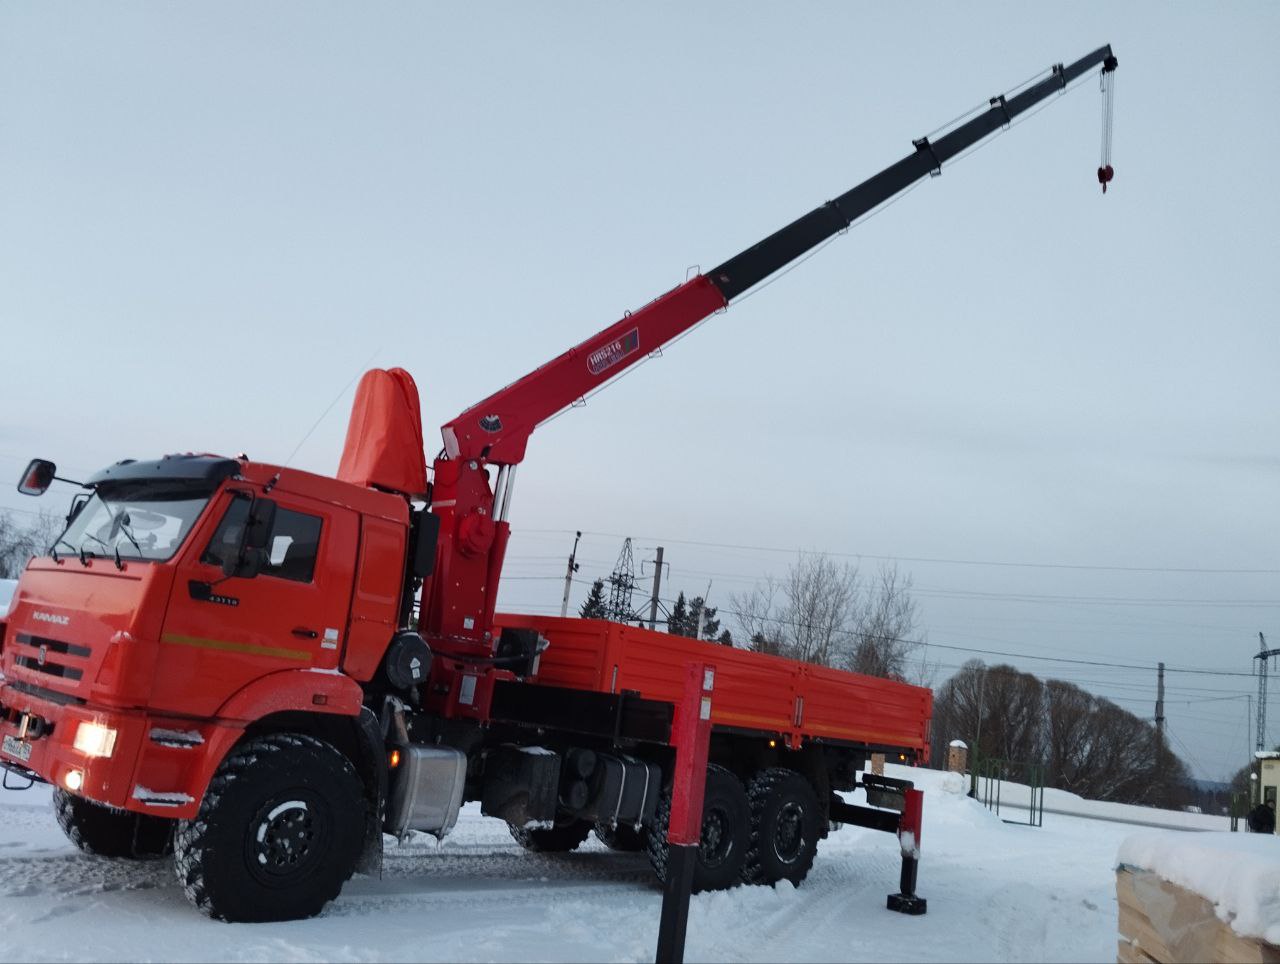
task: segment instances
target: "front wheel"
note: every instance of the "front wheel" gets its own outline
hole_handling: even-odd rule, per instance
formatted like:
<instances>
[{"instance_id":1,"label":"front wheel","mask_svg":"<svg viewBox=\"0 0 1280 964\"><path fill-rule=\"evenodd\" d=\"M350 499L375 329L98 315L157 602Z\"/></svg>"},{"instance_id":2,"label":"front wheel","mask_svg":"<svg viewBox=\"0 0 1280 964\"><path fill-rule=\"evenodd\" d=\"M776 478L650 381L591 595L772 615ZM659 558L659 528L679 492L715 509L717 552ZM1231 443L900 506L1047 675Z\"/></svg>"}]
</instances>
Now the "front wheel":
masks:
<instances>
[{"instance_id":1,"label":"front wheel","mask_svg":"<svg viewBox=\"0 0 1280 964\"><path fill-rule=\"evenodd\" d=\"M367 811L362 784L350 762L331 745L302 734L275 734L254 739L236 748L217 769L194 820L180 821L174 839L175 867L188 899L209 916L229 921L252 922L291 920L313 916L338 894L343 884L353 873L361 846Z\"/></svg>"},{"instance_id":2,"label":"front wheel","mask_svg":"<svg viewBox=\"0 0 1280 964\"><path fill-rule=\"evenodd\" d=\"M172 851L173 820L111 808L72 795L61 789L54 789L52 797L53 807L58 824L72 843L84 852L105 857L147 859L163 857Z\"/></svg>"},{"instance_id":3,"label":"front wheel","mask_svg":"<svg viewBox=\"0 0 1280 964\"><path fill-rule=\"evenodd\" d=\"M726 889L739 883L748 845L748 806L746 793L737 777L727 769L714 764L708 766L699 846L696 854L692 888L694 892ZM667 788L660 799L653 828L646 836L647 851L650 862L659 880L665 883L670 850L667 838L671 808L671 789Z\"/></svg>"}]
</instances>

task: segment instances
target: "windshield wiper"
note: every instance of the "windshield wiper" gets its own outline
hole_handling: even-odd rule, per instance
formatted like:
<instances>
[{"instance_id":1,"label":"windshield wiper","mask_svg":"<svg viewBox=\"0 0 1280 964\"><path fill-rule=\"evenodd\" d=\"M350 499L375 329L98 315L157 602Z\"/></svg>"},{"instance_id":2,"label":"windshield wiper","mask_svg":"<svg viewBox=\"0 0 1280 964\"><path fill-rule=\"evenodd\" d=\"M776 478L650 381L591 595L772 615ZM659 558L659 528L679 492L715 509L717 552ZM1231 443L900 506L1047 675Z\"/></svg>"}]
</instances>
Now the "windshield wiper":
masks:
<instances>
[{"instance_id":1,"label":"windshield wiper","mask_svg":"<svg viewBox=\"0 0 1280 964\"><path fill-rule=\"evenodd\" d=\"M86 532L85 534L88 538L92 538L114 553L114 563L117 569L123 571L124 567L122 560L118 543L111 545L95 535ZM139 551L141 555L141 549Z\"/></svg>"},{"instance_id":2,"label":"windshield wiper","mask_svg":"<svg viewBox=\"0 0 1280 964\"><path fill-rule=\"evenodd\" d=\"M56 551L57 545L61 544L67 546L73 553L77 551L76 547L70 543L61 536L59 536L51 546L49 550L52 557L55 562L60 561Z\"/></svg>"},{"instance_id":3,"label":"windshield wiper","mask_svg":"<svg viewBox=\"0 0 1280 964\"><path fill-rule=\"evenodd\" d=\"M87 565L86 556L90 558L96 558L95 554L84 548L82 543L79 552L82 565ZM105 541L93 534L86 531L84 537L93 539L107 549L111 551L112 547ZM118 556L118 548L116 551Z\"/></svg>"},{"instance_id":4,"label":"windshield wiper","mask_svg":"<svg viewBox=\"0 0 1280 964\"><path fill-rule=\"evenodd\" d=\"M145 558L145 554L142 547L132 532L130 526L131 520L127 512L122 512L119 518L120 529L129 539L137 549L140 559ZM117 544L117 559L119 555L118 544Z\"/></svg>"}]
</instances>

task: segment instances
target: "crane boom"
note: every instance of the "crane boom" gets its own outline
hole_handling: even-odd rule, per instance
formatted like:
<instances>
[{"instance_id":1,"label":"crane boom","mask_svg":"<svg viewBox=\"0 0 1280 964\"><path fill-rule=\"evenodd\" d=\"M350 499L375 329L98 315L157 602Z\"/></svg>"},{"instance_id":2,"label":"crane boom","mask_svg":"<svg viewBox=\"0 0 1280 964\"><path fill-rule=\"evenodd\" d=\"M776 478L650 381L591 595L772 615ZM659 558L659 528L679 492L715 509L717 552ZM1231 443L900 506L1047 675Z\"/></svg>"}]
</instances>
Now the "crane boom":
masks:
<instances>
[{"instance_id":1,"label":"crane boom","mask_svg":"<svg viewBox=\"0 0 1280 964\"><path fill-rule=\"evenodd\" d=\"M1108 44L1068 65L1055 64L1046 78L1013 95L992 97L987 110L932 141L927 137L914 141L913 153L719 265L706 275L699 274L466 410L442 427L444 453L435 461L431 513L439 522L434 571L422 586L421 629L434 646L443 643L460 658L484 658L494 650L493 616L509 528L506 518L516 467L523 459L530 434L540 424L631 367L771 275L926 176L1097 66L1109 74L1118 64ZM468 705L478 713L484 704L483 693ZM486 465L500 468L492 487Z\"/></svg>"},{"instance_id":2,"label":"crane boom","mask_svg":"<svg viewBox=\"0 0 1280 964\"><path fill-rule=\"evenodd\" d=\"M1047 77L1011 97L994 96L985 111L932 142L926 137L914 141L914 152L704 274L691 279L470 408L442 428L446 452L452 458L483 458L495 464L515 464L523 459L528 436L541 423L668 342L883 203L893 198L946 163L1097 66L1110 73L1118 64L1108 44L1068 65L1056 64Z\"/></svg>"}]
</instances>

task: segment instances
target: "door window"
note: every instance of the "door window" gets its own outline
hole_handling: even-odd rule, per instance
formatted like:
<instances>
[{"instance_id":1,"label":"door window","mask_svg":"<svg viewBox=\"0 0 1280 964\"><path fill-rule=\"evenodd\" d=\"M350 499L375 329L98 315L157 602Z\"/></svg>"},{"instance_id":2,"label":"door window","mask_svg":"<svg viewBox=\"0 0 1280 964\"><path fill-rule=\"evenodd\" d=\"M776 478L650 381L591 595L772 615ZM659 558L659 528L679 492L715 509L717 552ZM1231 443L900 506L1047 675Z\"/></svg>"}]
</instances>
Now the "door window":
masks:
<instances>
[{"instance_id":1,"label":"door window","mask_svg":"<svg viewBox=\"0 0 1280 964\"><path fill-rule=\"evenodd\" d=\"M248 517L251 500L246 498L235 498L227 509L212 538L200 558L200 562L221 567L224 563L233 560L241 543L243 530Z\"/></svg>"},{"instance_id":2,"label":"door window","mask_svg":"<svg viewBox=\"0 0 1280 964\"><path fill-rule=\"evenodd\" d=\"M323 520L318 517L277 507L273 526L268 539L268 560L261 570L261 574L301 582L312 582Z\"/></svg>"},{"instance_id":3,"label":"door window","mask_svg":"<svg viewBox=\"0 0 1280 964\"><path fill-rule=\"evenodd\" d=\"M322 518L277 506L272 527L267 539L267 559L258 574L305 583L312 583L322 524ZM200 562L219 566L233 558L242 542L244 529L249 517L251 503L249 499L235 499L228 508L201 558Z\"/></svg>"}]
</instances>

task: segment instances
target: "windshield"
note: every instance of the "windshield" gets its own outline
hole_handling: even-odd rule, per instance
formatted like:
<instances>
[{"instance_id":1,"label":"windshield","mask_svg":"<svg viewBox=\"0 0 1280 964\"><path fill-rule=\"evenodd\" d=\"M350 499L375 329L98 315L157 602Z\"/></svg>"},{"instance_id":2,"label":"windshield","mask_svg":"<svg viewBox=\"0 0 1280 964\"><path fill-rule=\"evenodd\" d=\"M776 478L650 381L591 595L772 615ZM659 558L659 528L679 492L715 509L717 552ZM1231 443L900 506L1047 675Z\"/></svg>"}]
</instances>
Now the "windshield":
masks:
<instances>
[{"instance_id":1,"label":"windshield","mask_svg":"<svg viewBox=\"0 0 1280 964\"><path fill-rule=\"evenodd\" d=\"M206 505L212 493L206 486L176 485L171 482L131 482L99 486L50 550L51 554L62 555L70 554L114 559L118 553L120 558L160 561L170 559L181 545Z\"/></svg>"}]
</instances>

